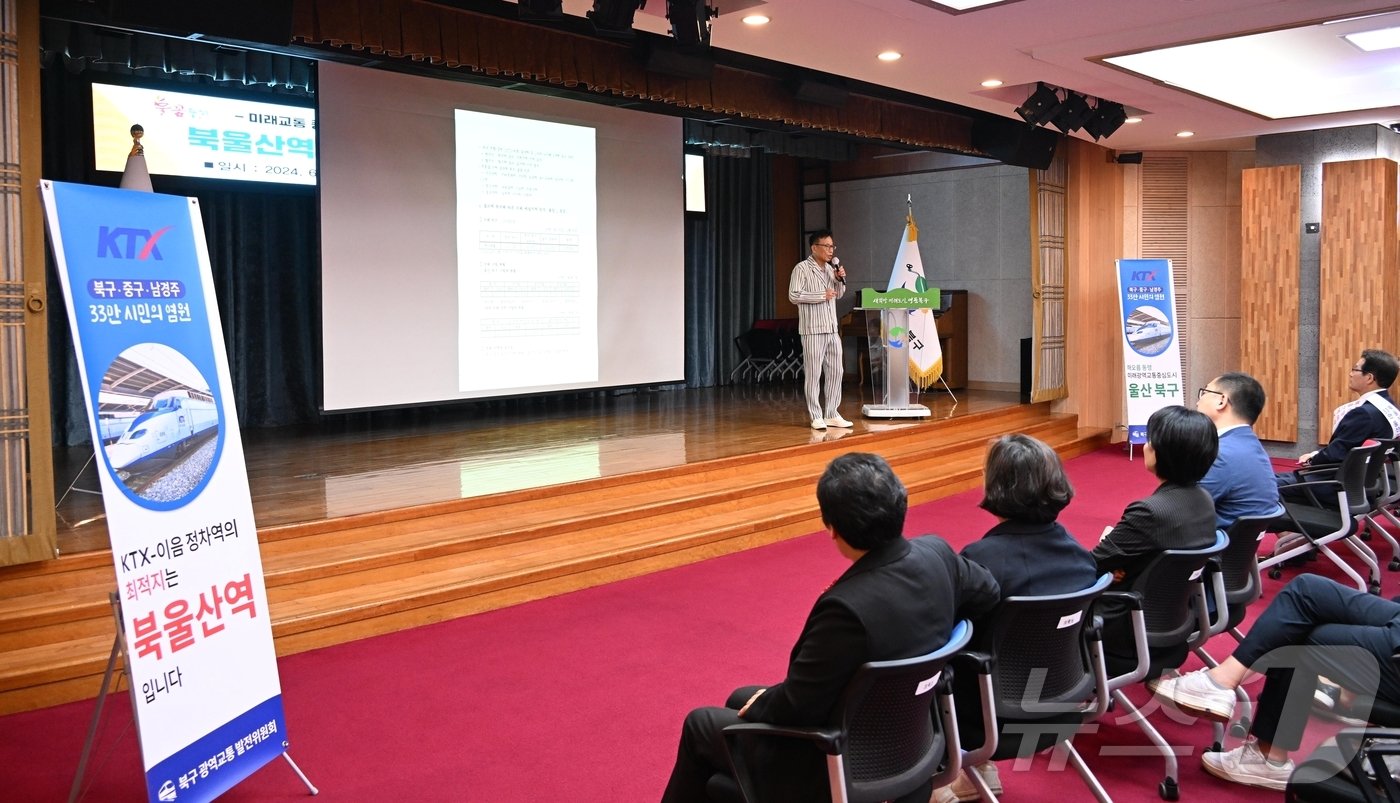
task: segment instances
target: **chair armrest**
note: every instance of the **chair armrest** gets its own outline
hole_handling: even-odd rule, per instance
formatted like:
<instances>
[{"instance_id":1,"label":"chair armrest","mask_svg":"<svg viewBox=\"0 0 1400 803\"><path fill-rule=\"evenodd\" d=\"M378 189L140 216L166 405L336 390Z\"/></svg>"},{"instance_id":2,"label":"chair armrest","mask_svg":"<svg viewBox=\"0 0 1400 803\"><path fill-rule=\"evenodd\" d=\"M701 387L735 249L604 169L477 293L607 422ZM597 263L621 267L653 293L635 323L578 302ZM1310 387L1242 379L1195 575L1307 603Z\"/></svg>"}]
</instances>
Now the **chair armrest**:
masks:
<instances>
[{"instance_id":1,"label":"chair armrest","mask_svg":"<svg viewBox=\"0 0 1400 803\"><path fill-rule=\"evenodd\" d=\"M954 666L955 671L969 671L977 674L990 675L995 666L995 658L988 653L972 650L966 650L954 654L948 662Z\"/></svg>"},{"instance_id":2,"label":"chair armrest","mask_svg":"<svg viewBox=\"0 0 1400 803\"><path fill-rule=\"evenodd\" d=\"M1326 488L1330 488L1340 491L1344 489L1343 483L1338 480L1333 479L1329 480L1313 480L1296 483L1285 487L1293 489L1300 489L1306 493L1311 502L1313 507L1321 507L1322 503L1318 499L1314 492L1320 492Z\"/></svg>"},{"instance_id":3,"label":"chair armrest","mask_svg":"<svg viewBox=\"0 0 1400 803\"><path fill-rule=\"evenodd\" d=\"M1114 600L1122 603L1129 608L1133 628L1135 652L1137 656L1137 663L1133 671L1127 674L1108 678L1107 687L1109 691L1114 691L1139 682L1145 677L1150 667L1150 656L1147 644L1145 618L1143 613L1141 596L1135 591L1105 591L1091 608L1096 618L1100 615L1094 610L1105 600ZM1102 665L1101 652L1095 660ZM1101 646L1101 638L1094 643Z\"/></svg>"},{"instance_id":4,"label":"chair armrest","mask_svg":"<svg viewBox=\"0 0 1400 803\"><path fill-rule=\"evenodd\" d=\"M836 728L813 728L778 726L766 723L741 722L725 727L722 732L726 744L728 761L743 801L754 801L758 799L740 741L746 738L767 737L797 739L810 742L827 755L835 755L844 751L845 735Z\"/></svg>"},{"instance_id":5,"label":"chair armrest","mask_svg":"<svg viewBox=\"0 0 1400 803\"><path fill-rule=\"evenodd\" d=\"M771 737L797 739L810 742L827 755L834 755L844 751L846 735L838 728L828 728L780 726L767 723L745 722L727 726L723 730L726 739L736 741L740 738L761 737Z\"/></svg>"},{"instance_id":6,"label":"chair armrest","mask_svg":"<svg viewBox=\"0 0 1400 803\"><path fill-rule=\"evenodd\" d=\"M961 765L966 766L980 764L990 759L999 747L999 732L1000 728L995 705L996 700L991 677L995 664L995 657L980 651L968 650L954 654L949 662L955 672L971 672L977 676L984 737L982 744L973 750L965 750L960 731L953 733L957 728L957 714L950 694L948 698L950 705L946 710L945 729L948 733L950 755L955 744L961 755Z\"/></svg>"}]
</instances>

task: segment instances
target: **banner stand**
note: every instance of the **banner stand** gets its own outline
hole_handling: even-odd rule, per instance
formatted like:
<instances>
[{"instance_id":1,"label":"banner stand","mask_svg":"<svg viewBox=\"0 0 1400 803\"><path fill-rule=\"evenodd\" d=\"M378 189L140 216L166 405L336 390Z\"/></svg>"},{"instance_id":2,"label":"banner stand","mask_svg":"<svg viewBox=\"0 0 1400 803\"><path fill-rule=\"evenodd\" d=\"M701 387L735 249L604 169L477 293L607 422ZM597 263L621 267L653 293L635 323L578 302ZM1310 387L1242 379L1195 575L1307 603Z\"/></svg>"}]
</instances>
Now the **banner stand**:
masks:
<instances>
[{"instance_id":1,"label":"banner stand","mask_svg":"<svg viewBox=\"0 0 1400 803\"><path fill-rule=\"evenodd\" d=\"M96 452L94 451L76 474L64 492L55 504L55 509L62 505L69 494L74 492L101 496L103 491L77 487L78 481L86 470L95 460Z\"/></svg>"},{"instance_id":2,"label":"banner stand","mask_svg":"<svg viewBox=\"0 0 1400 803\"><path fill-rule=\"evenodd\" d=\"M109 592L109 599L113 612L115 628L114 642L96 700L96 705L80 755L78 765L67 803L76 803L80 796L81 788L101 720L106 699L113 687L113 677L116 672L117 662L120 656L123 667L129 666L120 598L116 592ZM286 750L280 754L307 788L310 796L319 795L319 789L312 784ZM135 687L129 685L128 691L132 698L133 716L136 710Z\"/></svg>"}]
</instances>

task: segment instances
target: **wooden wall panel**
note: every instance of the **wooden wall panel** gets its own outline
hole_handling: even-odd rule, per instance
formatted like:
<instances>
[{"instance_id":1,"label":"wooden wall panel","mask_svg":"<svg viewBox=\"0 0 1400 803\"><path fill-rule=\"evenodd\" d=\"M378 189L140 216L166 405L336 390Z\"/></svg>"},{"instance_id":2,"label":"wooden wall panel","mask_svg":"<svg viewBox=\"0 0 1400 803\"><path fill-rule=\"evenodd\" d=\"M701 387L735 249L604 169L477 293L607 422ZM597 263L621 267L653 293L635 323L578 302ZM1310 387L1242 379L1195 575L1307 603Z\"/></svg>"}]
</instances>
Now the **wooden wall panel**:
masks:
<instances>
[{"instance_id":1,"label":"wooden wall panel","mask_svg":"<svg viewBox=\"0 0 1400 803\"><path fill-rule=\"evenodd\" d=\"M1262 439L1293 441L1297 438L1298 417L1299 299L1299 240L1301 229L1301 169L1297 164L1243 170L1241 184L1240 369L1261 381L1269 400L1254 429Z\"/></svg>"},{"instance_id":2,"label":"wooden wall panel","mask_svg":"<svg viewBox=\"0 0 1400 803\"><path fill-rule=\"evenodd\" d=\"M1124 166L1114 163L1103 147L1069 137L1060 144L1067 158L1066 221L1067 292L1066 297L1066 369L1069 397L1055 404L1058 411L1078 413L1081 427L1115 427L1124 422L1124 401L1121 324L1114 260L1123 256L1123 191L1121 173Z\"/></svg>"},{"instance_id":3,"label":"wooden wall panel","mask_svg":"<svg viewBox=\"0 0 1400 803\"><path fill-rule=\"evenodd\" d=\"M1347 387L1348 371L1364 348L1382 348L1392 352L1400 350L1400 279L1397 258L1397 164L1387 158L1323 163L1320 280L1318 440L1324 444L1331 435L1333 408L1353 399Z\"/></svg>"}]
</instances>

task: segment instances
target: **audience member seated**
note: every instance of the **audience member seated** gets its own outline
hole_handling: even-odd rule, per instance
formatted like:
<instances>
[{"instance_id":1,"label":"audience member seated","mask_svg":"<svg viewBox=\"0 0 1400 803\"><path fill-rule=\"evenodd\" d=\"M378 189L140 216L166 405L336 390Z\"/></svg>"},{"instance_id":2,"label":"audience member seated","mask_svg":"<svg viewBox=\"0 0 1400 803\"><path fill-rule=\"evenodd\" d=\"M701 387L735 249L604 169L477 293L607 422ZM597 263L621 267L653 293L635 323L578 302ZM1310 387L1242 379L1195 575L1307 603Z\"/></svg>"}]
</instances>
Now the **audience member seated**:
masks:
<instances>
[{"instance_id":1,"label":"audience member seated","mask_svg":"<svg viewBox=\"0 0 1400 803\"><path fill-rule=\"evenodd\" d=\"M1400 647L1400 603L1371 595L1316 575L1303 574L1288 583L1264 611L1232 655L1217 667L1160 681L1154 693L1186 711L1218 721L1228 721L1234 711L1236 689L1251 672L1262 672L1266 679L1253 713L1249 739L1229 752L1202 754L1204 770L1224 780L1283 791L1294 767L1288 753L1298 749L1309 714L1319 673L1324 674L1356 694L1358 701L1377 698L1400 703L1400 676L1390 658Z\"/></svg>"},{"instance_id":2,"label":"audience member seated","mask_svg":"<svg viewBox=\"0 0 1400 803\"><path fill-rule=\"evenodd\" d=\"M1020 433L997 438L989 447L984 470L984 497L979 506L996 516L999 523L962 551L961 555L986 567L1000 585L1002 597L1055 595L1083 590L1094 584L1098 574L1093 557L1055 520L1074 495L1058 454L1041 441ZM953 676L960 734L965 746L983 743L979 688L975 675L961 674ZM963 774L953 784L935 790L934 803L978 800L978 791ZM989 762L975 767L996 795L1002 791L996 764ZM984 624L974 622L974 637Z\"/></svg>"},{"instance_id":3,"label":"audience member seated","mask_svg":"<svg viewBox=\"0 0 1400 803\"><path fill-rule=\"evenodd\" d=\"M1211 467L1219 451L1215 424L1205 415L1176 404L1154 412L1147 422L1147 442L1142 450L1144 467L1163 481L1149 497L1128 504L1119 522L1110 529L1092 552L1100 572L1114 573L1113 589L1129 589L1139 573L1164 549L1200 549L1215 543L1216 517L1211 496L1199 483ZM1126 608L1108 601L1099 608L1105 617L1104 642L1105 660L1110 677L1131 672L1137 663L1130 615Z\"/></svg>"},{"instance_id":4,"label":"audience member seated","mask_svg":"<svg viewBox=\"0 0 1400 803\"><path fill-rule=\"evenodd\" d=\"M1232 372L1216 377L1199 390L1196 409L1211 419L1217 430L1219 445L1216 459L1200 483L1214 501L1217 528L1225 531L1239 518L1247 516L1261 517L1274 515L1281 510L1278 489L1270 459L1252 428L1263 409L1266 397L1262 386L1252 377L1243 373Z\"/></svg>"},{"instance_id":5,"label":"audience member seated","mask_svg":"<svg viewBox=\"0 0 1400 803\"><path fill-rule=\"evenodd\" d=\"M851 452L832 460L816 486L821 517L841 555L853 564L817 598L792 652L786 678L775 686L740 688L724 706L693 709L684 721L675 765L662 799L665 803L706 800L706 785L712 775L729 772L722 728L744 720L802 727L826 725L850 679L862 663L920 656L944 646L958 620L980 616L993 608L999 599L997 583L985 568L959 556L936 535L907 540L902 535L907 505L906 489L880 456ZM829 800L825 757L807 744L757 746L749 761L769 799L809 802ZM931 782L902 800L926 802L931 792Z\"/></svg>"},{"instance_id":6,"label":"audience member seated","mask_svg":"<svg viewBox=\"0 0 1400 803\"><path fill-rule=\"evenodd\" d=\"M1400 412L1387 391L1400 371L1400 363L1388 352L1376 349L1362 351L1360 361L1350 369L1347 387L1360 398L1336 408L1333 413L1332 435L1326 447L1300 456L1297 461L1305 468L1339 464L1350 450L1370 439L1387 439L1400 437ZM1300 481L1298 472L1283 472L1275 476L1281 492L1286 498L1295 498L1287 487Z\"/></svg>"}]
</instances>

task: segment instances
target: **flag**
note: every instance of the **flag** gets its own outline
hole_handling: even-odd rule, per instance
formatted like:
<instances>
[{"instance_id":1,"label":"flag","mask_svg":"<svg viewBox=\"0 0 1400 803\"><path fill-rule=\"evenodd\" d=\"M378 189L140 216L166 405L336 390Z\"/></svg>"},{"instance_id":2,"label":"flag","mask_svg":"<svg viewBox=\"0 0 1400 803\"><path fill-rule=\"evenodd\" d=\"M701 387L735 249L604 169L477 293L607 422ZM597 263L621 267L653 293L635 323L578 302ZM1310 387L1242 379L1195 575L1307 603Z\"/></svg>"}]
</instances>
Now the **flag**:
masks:
<instances>
[{"instance_id":1,"label":"flag","mask_svg":"<svg viewBox=\"0 0 1400 803\"><path fill-rule=\"evenodd\" d=\"M920 389L926 389L940 378L943 368L942 355L933 310L926 308L910 310L908 328L909 376ZM917 228L911 212L907 216L905 226L886 291L902 288L917 292L928 290L917 240Z\"/></svg>"}]
</instances>

